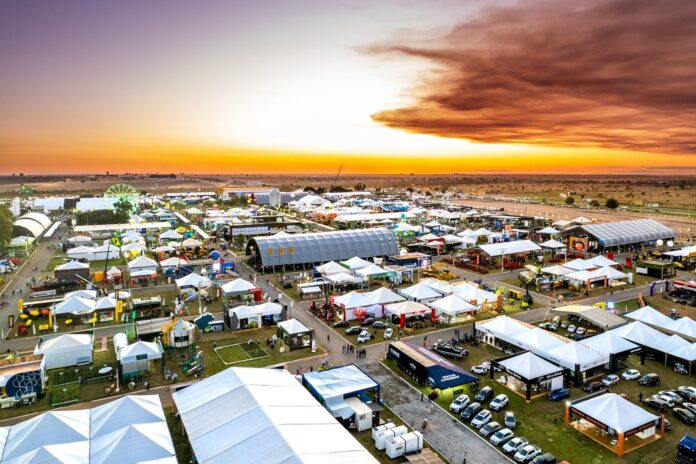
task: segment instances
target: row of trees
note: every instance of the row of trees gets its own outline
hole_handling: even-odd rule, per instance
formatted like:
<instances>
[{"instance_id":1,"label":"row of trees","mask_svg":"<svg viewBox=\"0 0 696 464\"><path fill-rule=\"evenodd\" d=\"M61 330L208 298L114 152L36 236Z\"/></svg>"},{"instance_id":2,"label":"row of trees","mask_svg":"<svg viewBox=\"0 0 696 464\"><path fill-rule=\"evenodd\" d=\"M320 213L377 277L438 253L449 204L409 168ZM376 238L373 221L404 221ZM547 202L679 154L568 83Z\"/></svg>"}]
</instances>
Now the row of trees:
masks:
<instances>
[{"instance_id":1,"label":"row of trees","mask_svg":"<svg viewBox=\"0 0 696 464\"><path fill-rule=\"evenodd\" d=\"M608 198L605 203L605 207L610 209L614 209L618 208L619 204L617 200L613 198ZM568 205L572 205L575 204L575 197L570 196L565 199L565 203ZM592 200L589 204L594 207L599 207L600 203L596 200Z\"/></svg>"}]
</instances>

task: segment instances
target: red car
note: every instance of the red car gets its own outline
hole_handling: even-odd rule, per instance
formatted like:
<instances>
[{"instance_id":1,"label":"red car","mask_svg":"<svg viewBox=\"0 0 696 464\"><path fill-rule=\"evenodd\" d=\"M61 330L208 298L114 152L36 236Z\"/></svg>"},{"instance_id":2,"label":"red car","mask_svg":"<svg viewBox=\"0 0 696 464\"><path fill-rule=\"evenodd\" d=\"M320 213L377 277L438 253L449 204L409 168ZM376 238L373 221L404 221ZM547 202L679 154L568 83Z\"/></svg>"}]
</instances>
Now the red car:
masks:
<instances>
[{"instance_id":1,"label":"red car","mask_svg":"<svg viewBox=\"0 0 696 464\"><path fill-rule=\"evenodd\" d=\"M598 391L604 388L604 386L601 381L594 381L586 384L582 387L583 391L588 392L593 392Z\"/></svg>"}]
</instances>

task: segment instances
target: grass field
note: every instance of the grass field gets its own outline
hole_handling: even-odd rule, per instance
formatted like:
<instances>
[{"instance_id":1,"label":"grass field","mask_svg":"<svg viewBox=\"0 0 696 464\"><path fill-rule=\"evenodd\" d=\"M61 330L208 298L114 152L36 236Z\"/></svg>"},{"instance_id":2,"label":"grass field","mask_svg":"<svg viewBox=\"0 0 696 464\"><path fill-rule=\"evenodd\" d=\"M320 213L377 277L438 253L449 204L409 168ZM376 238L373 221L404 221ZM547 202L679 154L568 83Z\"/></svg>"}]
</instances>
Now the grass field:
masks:
<instances>
[{"instance_id":1,"label":"grass field","mask_svg":"<svg viewBox=\"0 0 696 464\"><path fill-rule=\"evenodd\" d=\"M213 348L214 350L220 360L226 365L231 365L264 358L269 357L268 353L261 348L256 342L247 342Z\"/></svg>"},{"instance_id":2,"label":"grass field","mask_svg":"<svg viewBox=\"0 0 696 464\"><path fill-rule=\"evenodd\" d=\"M646 303L664 314L669 315L671 309L677 309L681 316L696 319L696 307L679 304L664 298L659 295L651 297L644 297ZM616 307L621 313L640 308L641 306L638 299L636 298L617 303Z\"/></svg>"},{"instance_id":3,"label":"grass field","mask_svg":"<svg viewBox=\"0 0 696 464\"><path fill-rule=\"evenodd\" d=\"M494 388L495 394L506 393L509 399L509 406L504 409L516 412L518 424L515 434L527 437L531 442L540 446L544 452L551 452L560 460L564 459L573 464L602 464L620 461L616 455L575 430L563 426L564 406L563 401L553 402L543 397L526 404L524 399L486 376L480 376L481 386L489 385ZM615 393L626 393L633 402L637 402L639 393L647 397L663 389L669 389L696 383L687 377L674 373L672 369L654 361L646 361L646 366L640 366L638 356L631 356L627 363L627 368L635 368L643 373L654 372L659 374L662 382L660 387L640 387L636 381L622 381L610 389ZM625 455L621 462L632 464L644 463L659 464L671 463L675 461L677 443L685 433L693 433L692 428L683 424L667 412L665 417L672 422L673 430L666 433L666 438ZM479 363L501 355L501 351L480 343L477 347L467 346L470 352L469 358L464 361L459 360L453 361L467 369ZM451 390L445 392L436 400L446 411L453 398ZM581 389L572 387L570 401L586 395ZM427 394L431 389L421 387L402 374L402 378ZM384 363L395 372L403 374L392 361L388 360ZM493 412L493 420L502 421L504 412ZM473 394L465 387L465 392L473 400Z\"/></svg>"}]
</instances>

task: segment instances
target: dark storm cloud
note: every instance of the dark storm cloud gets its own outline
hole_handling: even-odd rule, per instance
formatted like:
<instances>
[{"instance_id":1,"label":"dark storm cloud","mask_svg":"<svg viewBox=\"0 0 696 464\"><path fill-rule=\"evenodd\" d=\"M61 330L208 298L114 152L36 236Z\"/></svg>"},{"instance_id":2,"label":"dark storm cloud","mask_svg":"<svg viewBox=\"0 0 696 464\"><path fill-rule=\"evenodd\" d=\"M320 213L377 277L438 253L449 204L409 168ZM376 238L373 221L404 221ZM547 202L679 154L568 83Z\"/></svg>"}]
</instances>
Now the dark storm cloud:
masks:
<instances>
[{"instance_id":1,"label":"dark storm cloud","mask_svg":"<svg viewBox=\"0 0 696 464\"><path fill-rule=\"evenodd\" d=\"M592 146L687 154L696 154L696 0L618 0L583 2L564 1L520 2L518 6L484 10L478 18L461 24L439 42L426 44L410 42L382 44L369 48L372 53L393 53L430 60L435 64L432 74L413 90L414 105L387 110L372 115L375 120L388 126L413 132L468 139L488 143L527 143L560 146Z\"/></svg>"}]
</instances>

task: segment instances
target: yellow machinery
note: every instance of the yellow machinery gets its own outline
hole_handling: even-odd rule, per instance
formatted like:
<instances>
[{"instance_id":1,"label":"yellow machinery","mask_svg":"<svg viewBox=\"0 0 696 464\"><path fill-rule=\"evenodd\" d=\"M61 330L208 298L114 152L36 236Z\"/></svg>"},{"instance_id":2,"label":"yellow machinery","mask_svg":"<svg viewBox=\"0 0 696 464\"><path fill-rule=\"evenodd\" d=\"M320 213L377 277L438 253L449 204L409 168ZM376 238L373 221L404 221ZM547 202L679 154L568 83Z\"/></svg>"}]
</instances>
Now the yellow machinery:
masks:
<instances>
[{"instance_id":1,"label":"yellow machinery","mask_svg":"<svg viewBox=\"0 0 696 464\"><path fill-rule=\"evenodd\" d=\"M441 280L454 280L458 277L448 269L446 264L439 262L433 264L431 268L427 269L422 272L423 277L427 277L434 278Z\"/></svg>"}]
</instances>

